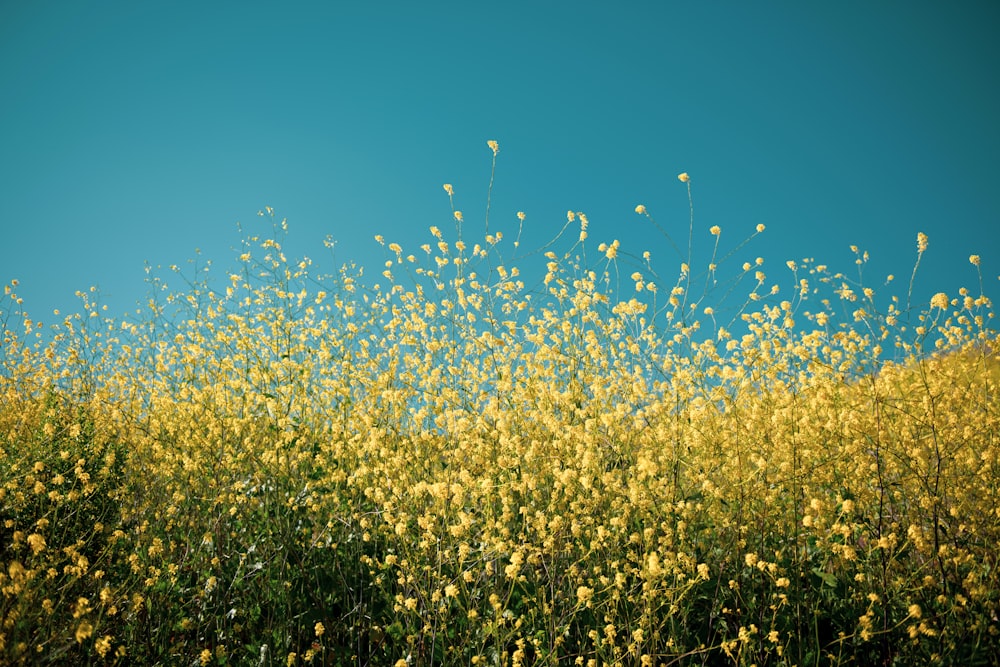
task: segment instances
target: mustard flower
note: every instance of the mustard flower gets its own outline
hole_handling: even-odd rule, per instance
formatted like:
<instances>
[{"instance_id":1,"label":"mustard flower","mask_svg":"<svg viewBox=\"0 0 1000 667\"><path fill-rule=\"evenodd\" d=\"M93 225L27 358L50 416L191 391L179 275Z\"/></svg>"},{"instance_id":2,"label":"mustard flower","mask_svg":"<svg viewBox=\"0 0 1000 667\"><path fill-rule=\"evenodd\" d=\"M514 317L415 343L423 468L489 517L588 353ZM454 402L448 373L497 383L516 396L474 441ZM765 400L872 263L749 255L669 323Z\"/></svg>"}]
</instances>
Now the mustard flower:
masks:
<instances>
[{"instance_id":1,"label":"mustard flower","mask_svg":"<svg viewBox=\"0 0 1000 667\"><path fill-rule=\"evenodd\" d=\"M766 229L765 225L761 223L760 223L756 225L756 232L761 233Z\"/></svg>"},{"instance_id":2,"label":"mustard flower","mask_svg":"<svg viewBox=\"0 0 1000 667\"><path fill-rule=\"evenodd\" d=\"M932 307L944 310L948 308L949 304L949 300L946 294L941 291L933 296L930 303Z\"/></svg>"},{"instance_id":3,"label":"mustard flower","mask_svg":"<svg viewBox=\"0 0 1000 667\"><path fill-rule=\"evenodd\" d=\"M493 151L494 156L497 154L499 149L498 142L494 140L489 140L487 143L488 147Z\"/></svg>"},{"instance_id":4,"label":"mustard flower","mask_svg":"<svg viewBox=\"0 0 1000 667\"><path fill-rule=\"evenodd\" d=\"M325 631L325 627L322 622L317 622L314 627L314 630L316 637L322 637Z\"/></svg>"},{"instance_id":5,"label":"mustard flower","mask_svg":"<svg viewBox=\"0 0 1000 667\"><path fill-rule=\"evenodd\" d=\"M75 636L76 642L81 644L93 634L93 627L91 623L85 620L80 623L75 632Z\"/></svg>"},{"instance_id":6,"label":"mustard flower","mask_svg":"<svg viewBox=\"0 0 1000 667\"><path fill-rule=\"evenodd\" d=\"M77 600L73 610L73 618L78 618L87 614L90 610L90 604L88 599L80 596Z\"/></svg>"},{"instance_id":7,"label":"mustard flower","mask_svg":"<svg viewBox=\"0 0 1000 667\"><path fill-rule=\"evenodd\" d=\"M647 210L645 206L641 204L640 204L635 207L635 212L638 214L642 215L646 214Z\"/></svg>"},{"instance_id":8,"label":"mustard flower","mask_svg":"<svg viewBox=\"0 0 1000 667\"><path fill-rule=\"evenodd\" d=\"M27 537L27 542L35 555L40 553L45 550L46 546L45 537L37 533L33 533Z\"/></svg>"},{"instance_id":9,"label":"mustard flower","mask_svg":"<svg viewBox=\"0 0 1000 667\"><path fill-rule=\"evenodd\" d=\"M690 179L690 178L687 172L682 173L677 176L679 180L684 183L688 183Z\"/></svg>"},{"instance_id":10,"label":"mustard flower","mask_svg":"<svg viewBox=\"0 0 1000 667\"><path fill-rule=\"evenodd\" d=\"M921 253L927 249L928 245L928 238L926 234L920 231L917 236L917 242L918 252Z\"/></svg>"},{"instance_id":11,"label":"mustard flower","mask_svg":"<svg viewBox=\"0 0 1000 667\"><path fill-rule=\"evenodd\" d=\"M102 658L107 655L111 648L112 639L110 635L106 635L95 641L95 649Z\"/></svg>"},{"instance_id":12,"label":"mustard flower","mask_svg":"<svg viewBox=\"0 0 1000 667\"><path fill-rule=\"evenodd\" d=\"M463 215L461 211L457 210L455 211L454 212L454 217L456 221L461 222L463 221Z\"/></svg>"},{"instance_id":13,"label":"mustard flower","mask_svg":"<svg viewBox=\"0 0 1000 667\"><path fill-rule=\"evenodd\" d=\"M974 254L969 257L969 262L975 266L980 266L980 262L981 262L980 256Z\"/></svg>"},{"instance_id":14,"label":"mustard flower","mask_svg":"<svg viewBox=\"0 0 1000 667\"><path fill-rule=\"evenodd\" d=\"M606 248L605 254L608 259L616 259L618 249L620 244L618 240L614 240L611 245Z\"/></svg>"},{"instance_id":15,"label":"mustard flower","mask_svg":"<svg viewBox=\"0 0 1000 667\"><path fill-rule=\"evenodd\" d=\"M721 227L717 225L710 227L710 233L715 236L719 236L721 233Z\"/></svg>"},{"instance_id":16,"label":"mustard flower","mask_svg":"<svg viewBox=\"0 0 1000 667\"><path fill-rule=\"evenodd\" d=\"M443 188L449 196L453 196L454 193L452 184L448 183L444 183L446 184L443 184Z\"/></svg>"}]
</instances>

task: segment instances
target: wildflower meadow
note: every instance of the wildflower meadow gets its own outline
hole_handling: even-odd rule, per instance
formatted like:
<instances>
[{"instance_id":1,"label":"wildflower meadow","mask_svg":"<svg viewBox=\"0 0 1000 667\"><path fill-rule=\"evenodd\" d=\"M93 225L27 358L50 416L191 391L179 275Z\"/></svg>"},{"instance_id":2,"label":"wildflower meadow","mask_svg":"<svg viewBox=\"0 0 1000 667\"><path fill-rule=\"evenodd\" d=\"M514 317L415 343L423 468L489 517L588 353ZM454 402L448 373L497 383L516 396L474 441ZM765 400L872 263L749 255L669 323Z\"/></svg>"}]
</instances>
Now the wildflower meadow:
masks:
<instances>
[{"instance_id":1,"label":"wildflower meadow","mask_svg":"<svg viewBox=\"0 0 1000 667\"><path fill-rule=\"evenodd\" d=\"M1000 345L976 255L962 268L971 287L917 304L904 278L900 296L863 282L864 251L845 274L816 262L753 257L762 224L729 244L727 228L700 229L691 212L687 239L670 237L643 204L630 215L650 229L650 248L628 248L614 239L590 240L586 213L569 212L563 227L545 246L528 248L512 234L465 220L447 183L451 219L411 249L377 235L385 256L381 272L283 254L288 225L270 208L260 212L266 236L242 231L232 268L199 265L149 272L149 300L136 316L110 317L95 290L80 292L80 311L40 326L9 280L0 303L0 663L52 665L585 665L987 665L1000 655ZM676 200L685 217L692 208L692 179L681 173ZM931 241L914 229L914 275Z\"/></svg>"}]
</instances>

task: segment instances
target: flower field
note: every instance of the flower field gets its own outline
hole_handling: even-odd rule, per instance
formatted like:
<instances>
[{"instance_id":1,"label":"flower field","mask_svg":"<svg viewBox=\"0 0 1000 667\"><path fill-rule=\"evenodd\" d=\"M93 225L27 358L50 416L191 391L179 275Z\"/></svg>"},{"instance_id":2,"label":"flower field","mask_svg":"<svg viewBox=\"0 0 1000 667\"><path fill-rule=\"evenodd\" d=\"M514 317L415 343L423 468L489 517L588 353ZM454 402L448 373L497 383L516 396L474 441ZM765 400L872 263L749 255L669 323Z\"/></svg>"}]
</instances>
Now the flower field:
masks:
<instances>
[{"instance_id":1,"label":"flower field","mask_svg":"<svg viewBox=\"0 0 1000 667\"><path fill-rule=\"evenodd\" d=\"M0 307L0 664L320 665L811 665L994 664L1000 649L1000 369L992 306L980 287L910 307L815 263L789 263L769 279L760 259L735 268L733 284L740 303L723 321L704 284L725 270L715 251L698 263L683 251L666 281L640 251L587 240L587 216L571 212L559 237L521 260L520 270L503 258L524 250L497 233L464 243L459 210L453 235L431 227L426 245L408 250L384 239L385 271L374 278L349 265L322 276L309 260L284 257L285 225L266 210L271 237L244 236L235 271L218 276L203 268L150 278L150 300L142 316L113 320L101 310L97 292L81 292L81 311L48 328L36 324L9 282ZM721 229L697 230L692 235L718 247ZM980 258L973 256L968 276L975 282ZM918 236L916 265L929 243Z\"/></svg>"}]
</instances>

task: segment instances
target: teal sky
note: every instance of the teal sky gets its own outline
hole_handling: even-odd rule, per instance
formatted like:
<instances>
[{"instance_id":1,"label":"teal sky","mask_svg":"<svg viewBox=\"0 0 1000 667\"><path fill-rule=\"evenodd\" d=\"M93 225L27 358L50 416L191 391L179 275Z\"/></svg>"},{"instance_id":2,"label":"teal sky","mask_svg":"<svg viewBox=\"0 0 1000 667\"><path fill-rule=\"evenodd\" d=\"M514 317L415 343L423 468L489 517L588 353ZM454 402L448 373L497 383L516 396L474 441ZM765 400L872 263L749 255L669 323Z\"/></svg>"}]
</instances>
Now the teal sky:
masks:
<instances>
[{"instance_id":1,"label":"teal sky","mask_svg":"<svg viewBox=\"0 0 1000 667\"><path fill-rule=\"evenodd\" d=\"M764 255L771 276L786 274L785 260L812 257L840 270L854 270L851 243L872 253L866 281L877 288L891 272L904 294L920 230L931 237L914 299L977 285L967 256L980 253L988 292L995 291L1000 263L1000 4L993 2L555 2L44 2L5 0L0 6L0 280L18 279L28 313L50 322L52 309L76 310L75 290L97 285L112 314L130 312L145 294L143 265L183 264L198 248L223 271L240 239L235 224L264 233L257 210L269 205L290 222L289 255L310 255L326 270L322 240L328 234L338 241L336 258L379 268L383 252L371 238L378 233L410 250L429 240L429 225L455 230L443 183L453 183L469 240L482 228L491 157L486 140L500 141L490 225L514 236L517 210L526 212L524 246L540 246L562 227L569 209L588 214L591 246L617 238L628 251L652 250L665 276L676 263L665 240L632 210L642 202L678 241L687 239L688 203L678 172L692 174L697 242L710 247L709 226L722 226L722 253L764 222L768 231L734 257L736 263Z\"/></svg>"}]
</instances>

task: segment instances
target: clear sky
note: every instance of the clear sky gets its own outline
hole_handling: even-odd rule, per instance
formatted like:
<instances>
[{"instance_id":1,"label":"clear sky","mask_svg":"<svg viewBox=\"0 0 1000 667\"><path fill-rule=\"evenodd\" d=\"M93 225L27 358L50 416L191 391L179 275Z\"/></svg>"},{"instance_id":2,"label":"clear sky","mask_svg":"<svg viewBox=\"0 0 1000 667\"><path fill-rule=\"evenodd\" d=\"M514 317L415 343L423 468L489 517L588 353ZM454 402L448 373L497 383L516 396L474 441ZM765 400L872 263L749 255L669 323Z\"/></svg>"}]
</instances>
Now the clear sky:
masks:
<instances>
[{"instance_id":1,"label":"clear sky","mask_svg":"<svg viewBox=\"0 0 1000 667\"><path fill-rule=\"evenodd\" d=\"M853 270L852 243L872 253L867 281L877 288L890 272L904 293L920 230L930 236L916 297L976 284L967 256L981 253L988 293L995 288L1000 265L1000 4L991 1L769 2L718 1L552 2L77 2L5 0L0 4L0 280L18 279L28 313L50 322L52 309L76 310L75 290L98 285L113 315L132 311L145 293L143 265L183 264L198 248L222 270L233 261L239 221L252 232L264 225L255 213L267 205L290 222L289 254L324 258L323 237L337 239L337 258L378 267L383 252L372 239L377 232L415 252L432 224L455 230L443 183L453 183L469 239L482 225L491 166L487 139L500 142L490 228L516 233L516 211L526 212L524 246L541 245L564 225L567 209L588 214L592 246L618 237L625 249L673 262L664 239L633 210L642 202L678 241L686 238L689 205L678 172L692 175L697 243L710 244L709 226L721 225L723 253L763 222L768 230L734 259L763 256L775 276L787 260L814 257L836 269Z\"/></svg>"}]
</instances>

